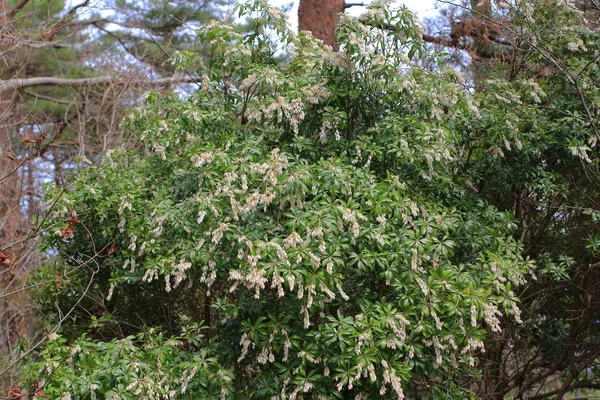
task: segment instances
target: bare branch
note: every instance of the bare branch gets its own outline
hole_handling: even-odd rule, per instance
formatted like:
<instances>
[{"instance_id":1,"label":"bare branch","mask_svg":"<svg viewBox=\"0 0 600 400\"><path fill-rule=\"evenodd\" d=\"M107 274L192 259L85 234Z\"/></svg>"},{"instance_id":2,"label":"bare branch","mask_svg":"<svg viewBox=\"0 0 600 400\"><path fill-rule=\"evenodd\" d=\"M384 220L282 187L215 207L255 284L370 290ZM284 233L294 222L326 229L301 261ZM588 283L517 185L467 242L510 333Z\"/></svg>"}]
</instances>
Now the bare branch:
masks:
<instances>
[{"instance_id":1,"label":"bare branch","mask_svg":"<svg viewBox=\"0 0 600 400\"><path fill-rule=\"evenodd\" d=\"M35 99L40 99L60 104L71 105L73 104L73 101L69 101L55 98L37 93L32 92L24 89L24 93L33 96L37 98Z\"/></svg>"},{"instance_id":2,"label":"bare branch","mask_svg":"<svg viewBox=\"0 0 600 400\"><path fill-rule=\"evenodd\" d=\"M25 46L32 48L38 49L47 48L49 47L58 49L63 48L68 48L72 47L72 46L55 42L29 42L31 43L26 43Z\"/></svg>"},{"instance_id":3,"label":"bare branch","mask_svg":"<svg viewBox=\"0 0 600 400\"><path fill-rule=\"evenodd\" d=\"M21 0L9 11L8 16L8 18L11 19L31 0Z\"/></svg>"},{"instance_id":4,"label":"bare branch","mask_svg":"<svg viewBox=\"0 0 600 400\"><path fill-rule=\"evenodd\" d=\"M138 29L147 29L147 26L142 23L121 22L107 18L95 18L93 19L78 20L67 23L65 26L70 27L76 27L92 25L99 27L98 25L103 24L111 24L120 26L125 28Z\"/></svg>"},{"instance_id":5,"label":"bare branch","mask_svg":"<svg viewBox=\"0 0 600 400\"><path fill-rule=\"evenodd\" d=\"M76 78L72 79L68 78L48 77L20 78L16 78L5 80L0 80L0 94L13 90L17 90L28 87L47 86L61 86L74 87L91 86L114 83L124 83L126 79L108 75L90 78ZM189 76L172 76L174 77L152 79L139 82L148 86L159 86L180 83L192 83L201 81L201 77Z\"/></svg>"},{"instance_id":6,"label":"bare branch","mask_svg":"<svg viewBox=\"0 0 600 400\"><path fill-rule=\"evenodd\" d=\"M478 57L487 58L492 58L509 59L510 55L513 51L513 47L501 42L494 41L500 48L495 51L491 51L469 44L438 36L435 36L423 33L422 38L425 42L466 51L474 51ZM399 29L394 25L378 22L377 23L360 18L360 22L365 25L377 28L396 32Z\"/></svg>"},{"instance_id":7,"label":"bare branch","mask_svg":"<svg viewBox=\"0 0 600 400\"><path fill-rule=\"evenodd\" d=\"M55 25L55 29L62 29L62 27L66 25L69 20L70 19L74 17L78 10L87 6L90 2L90 0L86 0L82 3L77 5L72 8L66 13L64 17L63 17L54 24Z\"/></svg>"},{"instance_id":8,"label":"bare branch","mask_svg":"<svg viewBox=\"0 0 600 400\"><path fill-rule=\"evenodd\" d=\"M349 8L357 6L364 7L365 5L365 3L346 3L344 6L346 9Z\"/></svg>"}]
</instances>

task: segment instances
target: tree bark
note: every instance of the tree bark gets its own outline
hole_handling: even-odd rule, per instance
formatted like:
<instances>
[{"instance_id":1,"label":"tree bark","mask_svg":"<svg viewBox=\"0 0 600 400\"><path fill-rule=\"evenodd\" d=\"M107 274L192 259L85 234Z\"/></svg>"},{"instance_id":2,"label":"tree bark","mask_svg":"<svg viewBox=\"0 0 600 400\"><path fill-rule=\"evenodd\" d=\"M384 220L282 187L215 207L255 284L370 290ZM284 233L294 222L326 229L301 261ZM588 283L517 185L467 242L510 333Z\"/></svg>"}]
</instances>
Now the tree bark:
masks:
<instances>
[{"instance_id":1,"label":"tree bark","mask_svg":"<svg viewBox=\"0 0 600 400\"><path fill-rule=\"evenodd\" d=\"M326 44L337 50L338 46L335 37L334 29L340 20L340 13L343 13L345 9L345 0L301 0L299 6L299 30L307 30L312 32L313 36L321 40Z\"/></svg>"}]
</instances>

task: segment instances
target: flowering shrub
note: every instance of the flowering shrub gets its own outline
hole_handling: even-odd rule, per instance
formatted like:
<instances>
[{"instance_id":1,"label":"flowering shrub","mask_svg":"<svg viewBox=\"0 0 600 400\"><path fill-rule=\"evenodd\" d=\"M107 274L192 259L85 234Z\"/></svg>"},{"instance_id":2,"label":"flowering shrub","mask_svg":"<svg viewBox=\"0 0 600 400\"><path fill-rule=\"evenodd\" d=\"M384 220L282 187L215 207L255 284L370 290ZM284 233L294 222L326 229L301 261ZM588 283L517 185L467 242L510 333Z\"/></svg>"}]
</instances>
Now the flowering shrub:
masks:
<instances>
[{"instance_id":1,"label":"flowering shrub","mask_svg":"<svg viewBox=\"0 0 600 400\"><path fill-rule=\"evenodd\" d=\"M47 244L58 256L38 277L56 283L39 289L38 298L43 308L60 327L28 371L51 398L299 398L466 398L471 392L462 382L463 376L476 374L486 328L499 332L502 314L521 321L513 287L523 282L533 266L520 258L520 247L510 235L516 227L510 214L501 213L471 193L466 179L457 174L462 154L459 120L480 118L477 105L453 71L428 72L411 60L425 50L409 11L375 4L363 21L344 17L338 31L341 51L336 54L305 33L296 35L287 29L281 13L260 1L238 7L256 28L255 34L241 35L230 26L215 21L199 31L199 40L210 48L212 56L196 67L205 76L200 91L184 99L149 94L143 106L130 115L122 129L139 133L145 148L108 150L100 164L80 172L68 190L49 189L55 212L45 224ZM179 53L175 61L186 68L199 61L193 53ZM385 31L371 26L396 25L396 31Z\"/></svg>"}]
</instances>

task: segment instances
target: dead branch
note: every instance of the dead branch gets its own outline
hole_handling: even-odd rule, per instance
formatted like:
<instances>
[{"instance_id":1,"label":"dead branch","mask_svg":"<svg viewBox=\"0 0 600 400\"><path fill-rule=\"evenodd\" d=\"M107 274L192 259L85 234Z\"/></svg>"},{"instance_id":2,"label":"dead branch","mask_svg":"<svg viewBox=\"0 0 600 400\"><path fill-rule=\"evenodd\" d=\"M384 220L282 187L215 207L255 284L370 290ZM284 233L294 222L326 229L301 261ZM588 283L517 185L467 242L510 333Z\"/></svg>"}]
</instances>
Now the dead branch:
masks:
<instances>
[{"instance_id":1,"label":"dead branch","mask_svg":"<svg viewBox=\"0 0 600 400\"><path fill-rule=\"evenodd\" d=\"M16 78L5 80L0 80L0 94L13 90L15 91L23 88L43 86L61 86L74 87L91 86L116 83L123 83L127 80L114 76L107 75L90 78L70 78L48 77L20 78ZM201 77L193 76L185 76L183 75L164 78L159 78L141 81L138 83L151 87L180 83L195 83L201 81Z\"/></svg>"}]
</instances>

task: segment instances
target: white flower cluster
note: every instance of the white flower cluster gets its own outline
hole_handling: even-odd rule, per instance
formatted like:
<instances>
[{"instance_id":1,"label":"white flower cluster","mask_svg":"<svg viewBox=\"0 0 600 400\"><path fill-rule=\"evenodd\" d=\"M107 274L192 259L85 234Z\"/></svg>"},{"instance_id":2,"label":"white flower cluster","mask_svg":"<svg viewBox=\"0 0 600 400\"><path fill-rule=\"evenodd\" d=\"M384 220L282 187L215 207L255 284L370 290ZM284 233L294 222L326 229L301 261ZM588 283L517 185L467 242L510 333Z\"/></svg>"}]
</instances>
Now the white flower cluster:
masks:
<instances>
[{"instance_id":1,"label":"white flower cluster","mask_svg":"<svg viewBox=\"0 0 600 400\"><path fill-rule=\"evenodd\" d=\"M510 303L511 303L510 313L515 319L515 320L518 324L522 324L523 322L521 318L521 311L518 305L515 301L511 301Z\"/></svg>"},{"instance_id":2,"label":"white flower cluster","mask_svg":"<svg viewBox=\"0 0 600 400\"><path fill-rule=\"evenodd\" d=\"M329 47L329 51L323 54L325 56L324 60L325 60L332 66L336 68L343 69L349 69L351 65L351 62L347 54L340 52L333 52Z\"/></svg>"},{"instance_id":3,"label":"white flower cluster","mask_svg":"<svg viewBox=\"0 0 600 400\"><path fill-rule=\"evenodd\" d=\"M530 96L534 101L536 103L541 103L541 99L542 97L546 97L546 93L540 88L540 86L532 79L526 81L526 84L530 86L531 88Z\"/></svg>"},{"instance_id":4,"label":"white flower cluster","mask_svg":"<svg viewBox=\"0 0 600 400\"><path fill-rule=\"evenodd\" d=\"M503 315L498 309L496 305L484 303L482 307L484 315L484 319L490 328L494 332L501 332L500 321L497 317Z\"/></svg>"},{"instance_id":5,"label":"white flower cluster","mask_svg":"<svg viewBox=\"0 0 600 400\"><path fill-rule=\"evenodd\" d=\"M166 150L165 146L159 145L155 145L154 148L155 153L163 160L166 160Z\"/></svg>"},{"instance_id":6,"label":"white flower cluster","mask_svg":"<svg viewBox=\"0 0 600 400\"><path fill-rule=\"evenodd\" d=\"M202 273L200 278L200 282L206 284L207 288L206 296L210 296L211 294L210 290L212 286L216 280L217 276L215 266L216 268L216 262L213 260L209 260L207 264L202 267Z\"/></svg>"},{"instance_id":7,"label":"white flower cluster","mask_svg":"<svg viewBox=\"0 0 600 400\"><path fill-rule=\"evenodd\" d=\"M374 365L369 362L365 369L364 364L360 363L357 367L357 374L353 378L351 377L349 381L348 388L352 390L353 381L359 380L364 377L370 379L371 382L376 382L377 378Z\"/></svg>"},{"instance_id":8,"label":"white flower cluster","mask_svg":"<svg viewBox=\"0 0 600 400\"><path fill-rule=\"evenodd\" d=\"M317 104L324 100L328 98L330 94L328 90L327 90L325 86L325 82L322 82L315 85L311 85L300 88L300 92L305 96L307 102L311 104Z\"/></svg>"},{"instance_id":9,"label":"white flower cluster","mask_svg":"<svg viewBox=\"0 0 600 400\"><path fill-rule=\"evenodd\" d=\"M236 270L229 270L229 280L235 281L230 290L232 292L236 289L239 284L242 283L250 290L254 290L255 294L254 297L259 300L261 290L264 289L267 282L267 278L265 277L266 271L262 269L255 266L252 266L248 273L244 275L240 271ZM249 261L252 265L253 258L251 255Z\"/></svg>"},{"instance_id":10,"label":"white flower cluster","mask_svg":"<svg viewBox=\"0 0 600 400\"><path fill-rule=\"evenodd\" d=\"M338 129L339 117L335 117L333 118L324 120L322 125L318 136L321 143L325 144L328 140L330 133L333 132L335 141L339 141L341 139L341 135Z\"/></svg>"},{"instance_id":11,"label":"white flower cluster","mask_svg":"<svg viewBox=\"0 0 600 400\"><path fill-rule=\"evenodd\" d=\"M250 346L252 345L253 349L255 346L250 339L247 333L244 333L241 337L239 343L242 347L240 355L238 358L238 363L245 359L246 356Z\"/></svg>"},{"instance_id":12,"label":"white flower cluster","mask_svg":"<svg viewBox=\"0 0 600 400\"><path fill-rule=\"evenodd\" d=\"M270 121L277 119L279 121L287 121L290 125L294 133L298 135L300 122L304 120L305 115L302 100L298 98L288 101L280 95L272 101L268 106L261 106L261 111L263 116Z\"/></svg>"},{"instance_id":13,"label":"white flower cluster","mask_svg":"<svg viewBox=\"0 0 600 400\"><path fill-rule=\"evenodd\" d=\"M350 230L352 234L354 240L359 237L360 231L360 225L358 221L357 216L355 211L348 208L342 206L338 206L338 210L342 213L342 220L350 224ZM343 223L341 226L343 227Z\"/></svg>"},{"instance_id":14,"label":"white flower cluster","mask_svg":"<svg viewBox=\"0 0 600 400\"><path fill-rule=\"evenodd\" d=\"M129 195L121 196L120 200L120 204L118 209L118 213L120 217L120 220L118 226L120 233L124 232L125 224L126 226L127 217L125 214L125 210L129 210L131 212L132 208L132 204L130 200L132 200L133 196Z\"/></svg>"},{"instance_id":15,"label":"white flower cluster","mask_svg":"<svg viewBox=\"0 0 600 400\"><path fill-rule=\"evenodd\" d=\"M275 338L277 332L277 328L271 332L268 341L269 342L265 345L257 356L257 362L260 364L266 364L267 362L274 363L275 361L275 357L273 352L273 348L272 344Z\"/></svg>"},{"instance_id":16,"label":"white flower cluster","mask_svg":"<svg viewBox=\"0 0 600 400\"><path fill-rule=\"evenodd\" d=\"M588 163L591 163L592 161L589 156L587 152L590 149L586 146L573 146L569 149L571 150L571 154L575 156Z\"/></svg>"},{"instance_id":17,"label":"white flower cluster","mask_svg":"<svg viewBox=\"0 0 600 400\"><path fill-rule=\"evenodd\" d=\"M303 243L303 239L300 236L296 231L293 231L290 235L283 240L283 241L285 248L296 248L299 244Z\"/></svg>"},{"instance_id":18,"label":"white flower cluster","mask_svg":"<svg viewBox=\"0 0 600 400\"><path fill-rule=\"evenodd\" d=\"M152 239L150 241L151 244L154 244L157 238L158 238L162 235L164 222L166 221L166 216L164 215L157 215L157 210L154 210L151 215L153 217L152 224L154 227L152 231L153 235L154 235Z\"/></svg>"},{"instance_id":19,"label":"white flower cluster","mask_svg":"<svg viewBox=\"0 0 600 400\"><path fill-rule=\"evenodd\" d=\"M438 336L434 336L429 339L422 339L423 343L428 347L432 347L433 345L435 355L434 366L439 367L441 366L443 360L442 355L445 354L449 356L452 362L452 364L456 364L455 351L459 349L452 334L448 334L440 339Z\"/></svg>"},{"instance_id":20,"label":"white flower cluster","mask_svg":"<svg viewBox=\"0 0 600 400\"><path fill-rule=\"evenodd\" d=\"M568 49L573 52L583 51L584 52L588 51L588 49L580 38L575 38L575 39L567 44Z\"/></svg>"},{"instance_id":21,"label":"white flower cluster","mask_svg":"<svg viewBox=\"0 0 600 400\"><path fill-rule=\"evenodd\" d=\"M384 367L383 380L382 385L380 391L380 395L384 395L387 391L386 385L391 385L397 396L397 400L403 400L405 397L401 384L401 380L395 373L395 372L389 365L385 359L382 359L381 362L383 369Z\"/></svg>"},{"instance_id":22,"label":"white flower cluster","mask_svg":"<svg viewBox=\"0 0 600 400\"><path fill-rule=\"evenodd\" d=\"M340 283L338 282L336 282L336 287L342 298L346 301L347 301L350 299L349 297L344 291Z\"/></svg>"},{"instance_id":23,"label":"white flower cluster","mask_svg":"<svg viewBox=\"0 0 600 400\"><path fill-rule=\"evenodd\" d=\"M166 286L166 290L168 293L171 289L171 276L173 279L173 288L177 288L182 281L187 278L185 271L192 267L192 263L182 260L178 264L173 265L173 270L170 275L165 275Z\"/></svg>"},{"instance_id":24,"label":"white flower cluster","mask_svg":"<svg viewBox=\"0 0 600 400\"><path fill-rule=\"evenodd\" d=\"M195 375L197 371L197 366L194 366L191 371L185 370L182 375L181 380L181 390L180 390L182 395L186 393L189 383L193 378Z\"/></svg>"},{"instance_id":25,"label":"white flower cluster","mask_svg":"<svg viewBox=\"0 0 600 400\"><path fill-rule=\"evenodd\" d=\"M518 136L519 131L517 126L516 126L508 119L507 118L505 122L507 126L513 133L514 137L513 136L513 141L515 146L518 150L522 150L522 144L519 139ZM504 139L505 148L510 151L511 147L510 143L506 137L502 138ZM517 121L518 121L518 117L517 116L513 116L513 118Z\"/></svg>"},{"instance_id":26,"label":"white flower cluster","mask_svg":"<svg viewBox=\"0 0 600 400\"><path fill-rule=\"evenodd\" d=\"M230 46L230 48L224 52L223 57L223 67L234 71L239 72L243 69L244 62L242 62L244 58L248 58L252 55L252 51L241 41L234 45Z\"/></svg>"},{"instance_id":27,"label":"white flower cluster","mask_svg":"<svg viewBox=\"0 0 600 400\"><path fill-rule=\"evenodd\" d=\"M410 325L410 323L401 313L396 313L395 318L388 318L387 321L388 325L396 335L400 341L404 341L406 337L406 327Z\"/></svg>"},{"instance_id":28,"label":"white flower cluster","mask_svg":"<svg viewBox=\"0 0 600 400\"><path fill-rule=\"evenodd\" d=\"M351 45L356 47L361 57L368 59L370 58L373 50L369 43L365 39L373 36L366 25L358 23L352 20L349 16L342 14L341 17L341 25L346 28L353 29L348 35L348 43ZM348 49L343 49L344 53L348 53Z\"/></svg>"},{"instance_id":29,"label":"white flower cluster","mask_svg":"<svg viewBox=\"0 0 600 400\"><path fill-rule=\"evenodd\" d=\"M196 167L200 167L208 164L213 161L213 156L212 152L203 152L205 153L198 154L194 154L191 158L192 164Z\"/></svg>"},{"instance_id":30,"label":"white flower cluster","mask_svg":"<svg viewBox=\"0 0 600 400\"><path fill-rule=\"evenodd\" d=\"M128 258L123 264L123 269L127 269L128 265L129 267L129 273L132 274L135 270L135 258Z\"/></svg>"},{"instance_id":31,"label":"white flower cluster","mask_svg":"<svg viewBox=\"0 0 600 400\"><path fill-rule=\"evenodd\" d=\"M474 303L473 305L472 303L470 310L471 315L471 319L470 322L472 327L476 327L477 325L477 308Z\"/></svg>"},{"instance_id":32,"label":"white flower cluster","mask_svg":"<svg viewBox=\"0 0 600 400\"><path fill-rule=\"evenodd\" d=\"M481 351L483 354L485 351L485 347L483 342L475 339L469 338L468 341L467 345L461 350L461 355L464 355L469 354L469 362L471 366L474 366L475 362L475 360L473 356L472 357L472 353L476 351Z\"/></svg>"}]
</instances>

